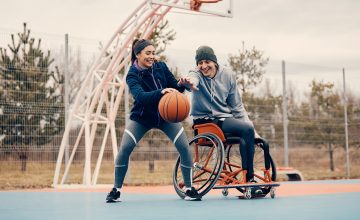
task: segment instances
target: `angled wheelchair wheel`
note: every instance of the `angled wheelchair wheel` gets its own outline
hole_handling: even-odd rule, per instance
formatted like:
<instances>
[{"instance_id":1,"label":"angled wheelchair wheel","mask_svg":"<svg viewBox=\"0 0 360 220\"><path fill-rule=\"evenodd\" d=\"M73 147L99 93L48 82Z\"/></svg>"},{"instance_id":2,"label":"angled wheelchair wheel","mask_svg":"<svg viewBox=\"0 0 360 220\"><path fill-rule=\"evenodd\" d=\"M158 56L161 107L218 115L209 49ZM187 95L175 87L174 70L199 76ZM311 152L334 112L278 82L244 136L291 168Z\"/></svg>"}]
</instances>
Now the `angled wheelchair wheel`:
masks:
<instances>
[{"instance_id":1,"label":"angled wheelchair wheel","mask_svg":"<svg viewBox=\"0 0 360 220\"><path fill-rule=\"evenodd\" d=\"M269 152L269 146L266 142L261 140L257 140L255 145L254 162L254 178L256 182L260 183L264 183L272 181L276 181L276 166ZM228 145L226 151L226 160L225 167L231 172L237 169L241 168L242 161L241 159L239 145L237 144L235 145ZM264 196L270 193L271 187L261 187ZM235 178L239 180L243 180L243 174L241 171ZM240 192L245 193L245 188L237 188Z\"/></svg>"},{"instance_id":2,"label":"angled wheelchair wheel","mask_svg":"<svg viewBox=\"0 0 360 220\"><path fill-rule=\"evenodd\" d=\"M210 191L218 179L222 169L224 161L224 149L222 141L215 135L208 133L204 133L194 137L189 143L190 150L192 155L193 162L192 175L192 184L195 189L197 189L199 194L203 196ZM173 176L173 182L175 190L180 197L183 198L185 197L185 185L183 177L181 170L180 158L179 156L174 167Z\"/></svg>"}]
</instances>

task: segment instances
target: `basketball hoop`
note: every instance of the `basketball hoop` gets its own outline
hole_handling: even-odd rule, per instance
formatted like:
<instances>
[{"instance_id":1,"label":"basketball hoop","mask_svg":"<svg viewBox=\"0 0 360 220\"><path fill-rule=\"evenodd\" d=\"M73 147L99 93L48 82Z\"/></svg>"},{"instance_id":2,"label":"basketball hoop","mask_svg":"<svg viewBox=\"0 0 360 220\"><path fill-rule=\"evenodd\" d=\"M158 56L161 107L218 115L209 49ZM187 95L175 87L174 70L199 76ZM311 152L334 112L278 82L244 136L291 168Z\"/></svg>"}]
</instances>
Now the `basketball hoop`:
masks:
<instances>
[{"instance_id":1,"label":"basketball hoop","mask_svg":"<svg viewBox=\"0 0 360 220\"><path fill-rule=\"evenodd\" d=\"M180 14L183 10L192 12L188 14L205 14L215 16L228 17L232 17L232 11L233 7L232 4L232 0L184 0L180 1L176 0L171 1L169 0L147 0L150 1L151 5L155 5L168 6L174 9L180 9Z\"/></svg>"},{"instance_id":2,"label":"basketball hoop","mask_svg":"<svg viewBox=\"0 0 360 220\"><path fill-rule=\"evenodd\" d=\"M198 11L199 11L200 8L202 3L216 3L222 0L190 0L190 6L191 10Z\"/></svg>"}]
</instances>

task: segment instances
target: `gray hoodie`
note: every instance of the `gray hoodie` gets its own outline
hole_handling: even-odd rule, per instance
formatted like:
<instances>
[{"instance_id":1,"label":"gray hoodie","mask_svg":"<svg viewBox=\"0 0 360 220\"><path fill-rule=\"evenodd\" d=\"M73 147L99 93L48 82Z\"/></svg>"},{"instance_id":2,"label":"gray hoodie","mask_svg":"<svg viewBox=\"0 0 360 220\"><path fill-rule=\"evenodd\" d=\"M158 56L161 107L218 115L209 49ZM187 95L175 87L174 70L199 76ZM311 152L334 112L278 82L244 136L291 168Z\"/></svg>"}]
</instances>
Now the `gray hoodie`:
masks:
<instances>
[{"instance_id":1,"label":"gray hoodie","mask_svg":"<svg viewBox=\"0 0 360 220\"><path fill-rule=\"evenodd\" d=\"M239 92L237 87L235 74L229 70L219 66L218 71L214 78L206 77L201 74L200 71L194 70L190 71L187 76L191 78L195 85L200 91L192 91L191 102L192 100L191 109L191 114L194 119L205 118L207 117L212 118L225 118L232 117L241 119L249 121L248 115L245 109Z\"/></svg>"}]
</instances>

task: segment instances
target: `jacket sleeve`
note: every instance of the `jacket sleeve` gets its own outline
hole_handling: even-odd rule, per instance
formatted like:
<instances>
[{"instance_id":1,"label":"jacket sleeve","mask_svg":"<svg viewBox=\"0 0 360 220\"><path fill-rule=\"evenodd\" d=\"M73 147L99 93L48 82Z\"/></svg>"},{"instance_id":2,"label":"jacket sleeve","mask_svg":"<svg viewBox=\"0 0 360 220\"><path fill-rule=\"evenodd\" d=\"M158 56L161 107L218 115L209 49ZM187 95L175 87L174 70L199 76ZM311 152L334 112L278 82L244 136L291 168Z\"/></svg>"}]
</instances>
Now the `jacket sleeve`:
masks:
<instances>
[{"instance_id":1,"label":"jacket sleeve","mask_svg":"<svg viewBox=\"0 0 360 220\"><path fill-rule=\"evenodd\" d=\"M182 93L183 91L184 93L185 87L183 86L179 86L178 83L178 79L177 81L173 74L164 62L160 62L161 68L163 69L166 79L167 83L167 87L169 88L173 88L177 90Z\"/></svg>"},{"instance_id":2,"label":"jacket sleeve","mask_svg":"<svg viewBox=\"0 0 360 220\"><path fill-rule=\"evenodd\" d=\"M141 85L140 79L136 74L130 73L126 76L126 81L130 91L136 102L140 103L145 106L150 106L155 104L153 103L158 103L161 98L163 94L161 93L162 89L155 90L148 92L144 91L144 90Z\"/></svg>"},{"instance_id":3,"label":"jacket sleeve","mask_svg":"<svg viewBox=\"0 0 360 220\"><path fill-rule=\"evenodd\" d=\"M246 111L239 92L237 86L236 82L235 75L232 75L230 83L230 87L229 94L227 98L227 103L234 117L239 119L243 119L246 121L250 121L250 120Z\"/></svg>"}]
</instances>

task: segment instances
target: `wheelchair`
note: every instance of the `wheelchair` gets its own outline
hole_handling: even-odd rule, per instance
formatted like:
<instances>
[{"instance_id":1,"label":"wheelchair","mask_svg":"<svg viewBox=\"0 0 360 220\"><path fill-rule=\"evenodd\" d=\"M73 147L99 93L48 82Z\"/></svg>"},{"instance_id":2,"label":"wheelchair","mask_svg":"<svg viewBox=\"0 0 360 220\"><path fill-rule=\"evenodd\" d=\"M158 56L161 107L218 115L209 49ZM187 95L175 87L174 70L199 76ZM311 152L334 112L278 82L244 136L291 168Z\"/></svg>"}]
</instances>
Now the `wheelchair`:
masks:
<instances>
[{"instance_id":1,"label":"wheelchair","mask_svg":"<svg viewBox=\"0 0 360 220\"><path fill-rule=\"evenodd\" d=\"M269 150L269 146L265 140L260 138L255 139L254 168L254 183L247 183L246 178L246 171L241 168L241 159L239 145L243 139L237 137L233 137L228 134L224 134L220 127L213 123L205 123L203 124L193 125L195 136L189 143L193 159L192 181L195 188L202 197L212 189L222 189L223 196L227 196L229 192L229 188L235 188L241 193L245 199L249 199L257 197L264 197L269 193L271 198L275 198L275 190L280 184L276 182L276 168L275 163L271 157ZM185 197L184 187L185 187L180 165L180 155L177 159L173 172L173 184L176 192L181 198Z\"/></svg>"}]
</instances>

